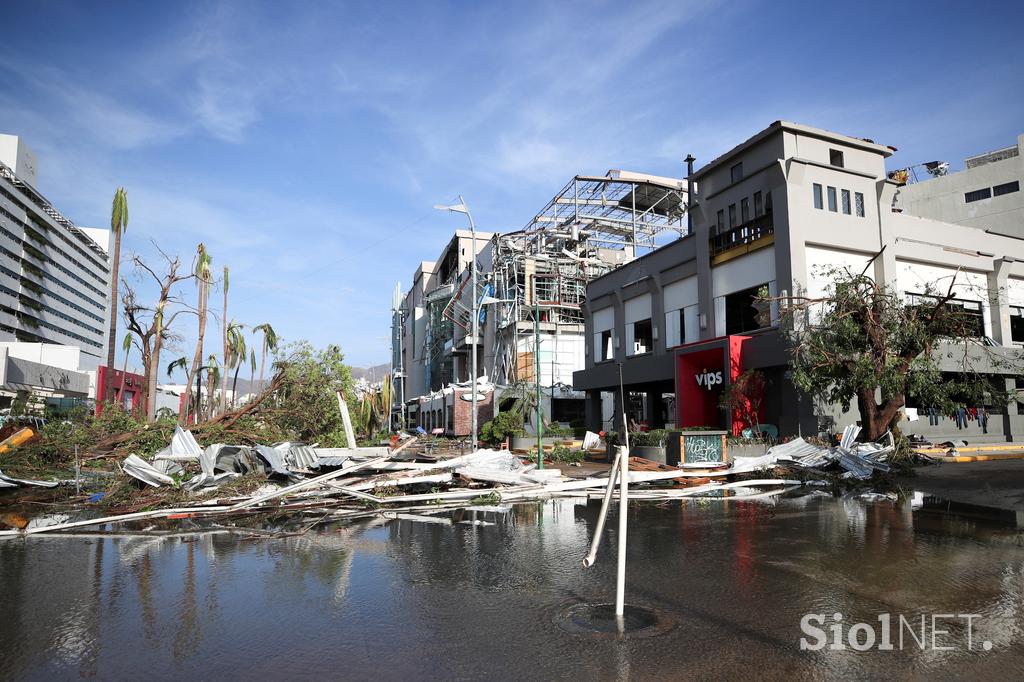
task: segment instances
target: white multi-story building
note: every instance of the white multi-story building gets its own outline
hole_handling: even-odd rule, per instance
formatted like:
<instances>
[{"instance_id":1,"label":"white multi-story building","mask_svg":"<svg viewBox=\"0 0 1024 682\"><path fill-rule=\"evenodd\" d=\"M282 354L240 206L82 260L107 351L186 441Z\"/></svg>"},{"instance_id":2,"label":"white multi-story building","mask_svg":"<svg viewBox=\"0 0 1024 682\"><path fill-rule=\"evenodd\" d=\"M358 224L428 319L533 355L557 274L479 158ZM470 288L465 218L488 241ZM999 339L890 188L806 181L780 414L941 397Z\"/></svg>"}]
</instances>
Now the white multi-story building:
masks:
<instances>
[{"instance_id":1,"label":"white multi-story building","mask_svg":"<svg viewBox=\"0 0 1024 682\"><path fill-rule=\"evenodd\" d=\"M96 370L104 356L109 307L110 263L108 254L110 230L80 228L61 214L37 189L38 173L35 155L18 136L0 134L0 341L20 341L75 346L81 350L81 369Z\"/></svg>"},{"instance_id":2,"label":"white multi-story building","mask_svg":"<svg viewBox=\"0 0 1024 682\"><path fill-rule=\"evenodd\" d=\"M759 304L759 300L799 295L820 296L830 283L829 268L846 266L887 284L910 301L954 286L954 304L977 323L971 336L985 338L993 356L1021 358L1013 331L1024 292L1024 241L982 220L960 220L943 213L946 222L911 214L923 209L903 194L945 179L906 185L888 178L884 164L896 149L867 140L779 120L693 173L697 189L691 208L693 232L589 283L584 310L589 340L585 369L574 374L574 388L587 392L588 427L602 427L602 405L609 393L618 400L619 365L630 404L625 407L631 418L654 427L666 424L736 428L738 422L719 408L719 393L745 369L760 368L769 380L761 423L774 425L786 436L836 430L856 419L856 409L844 412L841 405L817 405L799 394L788 378L789 351L779 329L778 308ZM936 439L1019 440L1024 436L1024 405L965 405L971 415L985 411L992 419L964 425L907 395L907 406L923 417L903 430ZM983 368L994 384L1013 391L1018 363L993 363ZM942 358L942 369L954 374L964 367L953 352ZM992 186L1014 182L1003 175L984 179Z\"/></svg>"}]
</instances>

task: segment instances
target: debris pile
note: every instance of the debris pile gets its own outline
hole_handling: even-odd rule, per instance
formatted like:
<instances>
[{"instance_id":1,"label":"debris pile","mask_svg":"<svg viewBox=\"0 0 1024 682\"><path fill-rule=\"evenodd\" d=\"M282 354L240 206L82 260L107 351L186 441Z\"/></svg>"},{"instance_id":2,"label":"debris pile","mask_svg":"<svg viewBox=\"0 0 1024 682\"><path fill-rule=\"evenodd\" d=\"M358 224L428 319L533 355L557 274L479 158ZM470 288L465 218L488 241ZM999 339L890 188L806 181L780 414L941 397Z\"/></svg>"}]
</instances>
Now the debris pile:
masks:
<instances>
[{"instance_id":1,"label":"debris pile","mask_svg":"<svg viewBox=\"0 0 1024 682\"><path fill-rule=\"evenodd\" d=\"M0 531L0 536L61 531L145 519L195 520L261 514L314 518L308 527L336 520L388 514L396 518L425 516L456 508L478 511L505 511L509 503L564 497L602 497L609 481L607 470L577 471L574 476L564 475L561 469L541 467L508 451L483 449L446 459L415 452L419 437L406 434L392 447L319 448L316 444L292 442L251 446L217 444L202 448L189 431L178 427L169 444L148 461L132 453L119 462L120 469L142 490L168 490L163 508L95 518L62 519L57 523ZM779 495L802 485L825 483L770 478L725 483L725 473L716 474L713 481L707 472L652 465L644 470L630 471L631 497L648 500L741 498L762 499ZM264 485L250 494L242 495L227 483L253 473Z\"/></svg>"},{"instance_id":2,"label":"debris pile","mask_svg":"<svg viewBox=\"0 0 1024 682\"><path fill-rule=\"evenodd\" d=\"M762 457L746 458L732 467L731 473L751 472L777 466L786 466L819 473L824 473L830 469L840 468L844 470L843 477L864 480L870 479L875 472L890 472L890 466L885 462L896 450L891 432L886 435L886 443L873 442L865 443L854 442L862 429L857 425L849 425L844 431L838 446L826 448L809 443L802 438L797 438L786 443L774 446Z\"/></svg>"}]
</instances>

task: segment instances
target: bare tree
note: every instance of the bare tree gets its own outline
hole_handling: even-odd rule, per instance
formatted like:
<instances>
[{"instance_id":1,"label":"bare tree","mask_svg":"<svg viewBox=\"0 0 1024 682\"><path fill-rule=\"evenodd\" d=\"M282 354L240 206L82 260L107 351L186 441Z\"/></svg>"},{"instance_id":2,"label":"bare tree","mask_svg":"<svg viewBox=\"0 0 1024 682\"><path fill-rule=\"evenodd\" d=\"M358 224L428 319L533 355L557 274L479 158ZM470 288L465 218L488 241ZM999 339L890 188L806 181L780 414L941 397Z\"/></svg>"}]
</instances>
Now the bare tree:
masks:
<instances>
[{"instance_id":1,"label":"bare tree","mask_svg":"<svg viewBox=\"0 0 1024 682\"><path fill-rule=\"evenodd\" d=\"M138 272L149 276L156 283L158 290L157 301L152 307L139 304L135 290L123 280L124 293L122 299L125 321L128 329L133 335L132 342L139 350L142 358L144 379L143 391L145 396L144 411L149 421L155 420L155 402L161 349L180 341L180 337L170 329L176 317L183 312L192 312L173 291L178 283L192 278L192 274L179 274L180 258L169 256L157 247L166 263L166 274L159 274L137 255L133 256L133 264Z\"/></svg>"}]
</instances>

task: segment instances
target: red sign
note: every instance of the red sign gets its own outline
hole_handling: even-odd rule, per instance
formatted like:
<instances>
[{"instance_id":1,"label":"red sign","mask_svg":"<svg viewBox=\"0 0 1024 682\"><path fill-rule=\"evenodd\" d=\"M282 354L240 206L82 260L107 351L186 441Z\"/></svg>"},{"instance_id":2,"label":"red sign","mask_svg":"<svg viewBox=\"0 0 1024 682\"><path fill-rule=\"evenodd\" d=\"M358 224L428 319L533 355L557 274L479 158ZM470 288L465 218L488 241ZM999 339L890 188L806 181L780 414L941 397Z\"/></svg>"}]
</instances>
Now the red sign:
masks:
<instances>
[{"instance_id":1,"label":"red sign","mask_svg":"<svg viewBox=\"0 0 1024 682\"><path fill-rule=\"evenodd\" d=\"M676 428L697 427L730 428L735 436L748 426L739 412L727 416L719 406L723 390L740 376L743 370L743 345L750 337L734 335L685 345L676 348Z\"/></svg>"}]
</instances>

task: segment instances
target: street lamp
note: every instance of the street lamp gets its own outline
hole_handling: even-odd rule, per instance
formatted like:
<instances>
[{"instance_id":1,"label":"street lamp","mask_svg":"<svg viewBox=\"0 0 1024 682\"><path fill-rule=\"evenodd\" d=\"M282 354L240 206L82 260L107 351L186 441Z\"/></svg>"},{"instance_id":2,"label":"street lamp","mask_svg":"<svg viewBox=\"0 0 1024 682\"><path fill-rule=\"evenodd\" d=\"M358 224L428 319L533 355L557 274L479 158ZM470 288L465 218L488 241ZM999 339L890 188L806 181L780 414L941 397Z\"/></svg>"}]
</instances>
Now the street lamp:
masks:
<instances>
[{"instance_id":1,"label":"street lamp","mask_svg":"<svg viewBox=\"0 0 1024 682\"><path fill-rule=\"evenodd\" d=\"M471 353L472 393L471 440L471 447L475 450L477 446L478 430L478 417L477 406L478 398L477 375L477 342L479 321L477 279L477 256L475 224L469 209L461 194L458 197L458 203L451 205L434 205L435 209L449 212L466 214L469 223L471 232L471 277L472 299Z\"/></svg>"},{"instance_id":2,"label":"street lamp","mask_svg":"<svg viewBox=\"0 0 1024 682\"><path fill-rule=\"evenodd\" d=\"M540 369L539 303L536 288L536 281L534 277L533 288L534 318L534 338L535 342L534 357L536 394L537 440L537 468L543 471L543 419L542 396ZM495 303L509 303L516 302L512 299L499 299L484 295L479 302L483 305ZM554 377L552 377L552 386L554 385ZM552 398L554 389L552 388Z\"/></svg>"}]
</instances>

